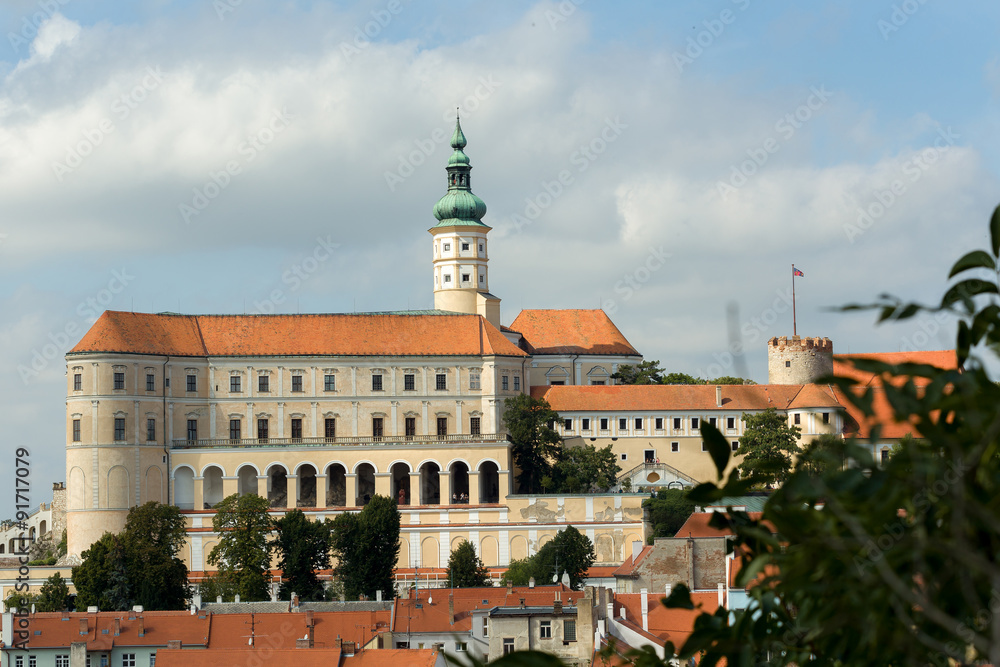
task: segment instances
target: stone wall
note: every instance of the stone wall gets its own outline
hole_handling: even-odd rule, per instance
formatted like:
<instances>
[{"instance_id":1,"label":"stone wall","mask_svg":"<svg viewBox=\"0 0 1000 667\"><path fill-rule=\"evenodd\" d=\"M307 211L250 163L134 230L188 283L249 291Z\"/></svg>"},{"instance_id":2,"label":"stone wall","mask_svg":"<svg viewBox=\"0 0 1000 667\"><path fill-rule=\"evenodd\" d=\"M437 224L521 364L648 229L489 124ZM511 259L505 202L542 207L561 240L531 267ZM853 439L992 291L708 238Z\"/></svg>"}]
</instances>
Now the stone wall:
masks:
<instances>
[{"instance_id":1,"label":"stone wall","mask_svg":"<svg viewBox=\"0 0 1000 667\"><path fill-rule=\"evenodd\" d=\"M776 337L768 340L768 384L808 384L813 382L819 377L833 372L833 345L829 338L805 338L794 336L790 337Z\"/></svg>"}]
</instances>

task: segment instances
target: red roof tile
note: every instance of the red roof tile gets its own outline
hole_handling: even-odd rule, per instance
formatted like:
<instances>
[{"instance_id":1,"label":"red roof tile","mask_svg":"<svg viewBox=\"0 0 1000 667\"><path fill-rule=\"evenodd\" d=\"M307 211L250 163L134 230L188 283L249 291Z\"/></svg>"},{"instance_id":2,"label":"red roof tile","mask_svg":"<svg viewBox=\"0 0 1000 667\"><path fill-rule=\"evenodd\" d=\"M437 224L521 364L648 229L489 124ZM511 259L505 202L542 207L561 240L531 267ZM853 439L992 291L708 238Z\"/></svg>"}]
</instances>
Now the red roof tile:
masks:
<instances>
[{"instance_id":1,"label":"red roof tile","mask_svg":"<svg viewBox=\"0 0 1000 667\"><path fill-rule=\"evenodd\" d=\"M241 315L173 315L106 311L69 353L110 352L180 356L462 356L497 355L522 357L527 355L480 315L378 314Z\"/></svg>"},{"instance_id":2,"label":"red roof tile","mask_svg":"<svg viewBox=\"0 0 1000 667\"><path fill-rule=\"evenodd\" d=\"M901 364L908 363L929 365L951 370L958 368L956 350L900 352L892 353L871 353L834 355L833 375L852 378L860 385L866 386L876 381L876 377L874 373L859 370L849 362L851 358L867 359L879 361L889 364ZM917 384L926 383L917 378Z\"/></svg>"},{"instance_id":3,"label":"red roof tile","mask_svg":"<svg viewBox=\"0 0 1000 667\"><path fill-rule=\"evenodd\" d=\"M718 529L708 525L713 513L711 512L697 512L691 514L675 535L675 539L694 537L718 537L732 534L731 531ZM760 520L762 512L749 512L748 516L752 519Z\"/></svg>"},{"instance_id":4,"label":"red roof tile","mask_svg":"<svg viewBox=\"0 0 1000 667\"><path fill-rule=\"evenodd\" d=\"M396 667L431 667L438 663L439 652L431 649L383 649L359 651L352 656L341 656L341 650L336 648L288 649L263 648L219 649L192 651L181 649L159 649L156 656L158 667L216 667L220 665L294 665L298 667L324 667L340 665L344 667L365 667L379 665L392 665Z\"/></svg>"},{"instance_id":5,"label":"red roof tile","mask_svg":"<svg viewBox=\"0 0 1000 667\"><path fill-rule=\"evenodd\" d=\"M782 410L792 407L824 407L837 404L832 391L822 387L810 387L806 392L803 385L722 385L722 408L717 406L716 385L564 385L566 386L532 386L531 393L534 398L543 398L558 412L581 411L629 411L652 410L762 410L772 407Z\"/></svg>"},{"instance_id":6,"label":"red roof tile","mask_svg":"<svg viewBox=\"0 0 1000 667\"><path fill-rule=\"evenodd\" d=\"M693 630L694 619L703 612L711 614L718 608L718 593L714 592L691 592L691 598L696 610L667 609L662 603L663 595L649 594L647 620L649 633L664 641L672 641L678 650ZM615 597L615 618L619 618L619 609L625 607L626 617L633 627L642 628L641 593L625 594L617 593Z\"/></svg>"},{"instance_id":7,"label":"red roof tile","mask_svg":"<svg viewBox=\"0 0 1000 667\"><path fill-rule=\"evenodd\" d=\"M522 310L510 328L522 334L531 354L584 354L640 356L603 310L562 309L558 310Z\"/></svg>"},{"instance_id":8,"label":"red roof tile","mask_svg":"<svg viewBox=\"0 0 1000 667\"><path fill-rule=\"evenodd\" d=\"M69 613L54 612L37 613L28 617L29 646L34 648L57 647L66 647L75 642L86 641L90 650L108 650L114 646L161 646L172 640L180 640L186 645L207 646L211 630L211 615L193 615L185 611L160 611L137 614L129 612ZM81 619L87 622L87 635L81 635ZM114 634L116 618L118 622L119 634ZM143 629L143 635L139 636L140 623Z\"/></svg>"}]
</instances>

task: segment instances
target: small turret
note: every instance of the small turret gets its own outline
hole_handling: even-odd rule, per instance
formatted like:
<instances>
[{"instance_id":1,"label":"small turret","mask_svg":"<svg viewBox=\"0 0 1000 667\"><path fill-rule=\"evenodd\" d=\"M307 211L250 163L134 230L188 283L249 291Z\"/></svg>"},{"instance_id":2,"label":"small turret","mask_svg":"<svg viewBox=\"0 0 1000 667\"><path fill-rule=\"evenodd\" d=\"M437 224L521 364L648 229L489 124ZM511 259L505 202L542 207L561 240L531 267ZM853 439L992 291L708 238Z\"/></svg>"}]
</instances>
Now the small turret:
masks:
<instances>
[{"instance_id":1,"label":"small turret","mask_svg":"<svg viewBox=\"0 0 1000 667\"><path fill-rule=\"evenodd\" d=\"M830 339L817 337L813 338L794 336L790 338L784 336L771 338L768 342L768 383L773 384L809 384L822 376L832 374L833 368L833 345Z\"/></svg>"}]
</instances>

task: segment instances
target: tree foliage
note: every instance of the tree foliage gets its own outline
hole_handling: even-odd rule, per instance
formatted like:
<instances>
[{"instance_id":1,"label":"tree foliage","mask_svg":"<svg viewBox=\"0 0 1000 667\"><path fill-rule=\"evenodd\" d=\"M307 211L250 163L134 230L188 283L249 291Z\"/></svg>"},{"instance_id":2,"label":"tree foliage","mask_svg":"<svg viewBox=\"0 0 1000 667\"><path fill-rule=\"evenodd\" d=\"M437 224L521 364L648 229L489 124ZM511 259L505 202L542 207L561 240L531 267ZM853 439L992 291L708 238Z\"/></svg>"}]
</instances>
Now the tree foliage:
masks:
<instances>
[{"instance_id":1,"label":"tree foliage","mask_svg":"<svg viewBox=\"0 0 1000 667\"><path fill-rule=\"evenodd\" d=\"M881 377L878 386L855 387L849 378L834 379L844 397L866 416L874 416L876 396L892 407L896 421L912 423L919 435L882 464L874 459L870 445L856 440L841 441L831 460L850 459L851 466L798 467L767 501L760 522L741 512L712 515L715 526L732 530L742 565L738 585L751 583L747 610L699 615L693 632L679 652L681 660L699 655L701 665L752 665L942 665L1000 664L999 599L1000 565L1000 390L986 370L1000 351L1000 308L996 270L1000 260L1000 207L990 223L991 250L970 252L955 263L950 277L962 277L947 290L939 305L926 306L885 298L875 304L882 321L906 322L923 313L957 315L956 353L963 370L943 369L920 363L888 364L877 359L854 359L855 367ZM701 503L746 490L746 482L731 474L723 485L705 484L692 492ZM687 590L676 586L667 606L692 608ZM728 455L723 443L710 443L721 477ZM762 522L767 521L778 532L774 536ZM880 442L877 427L869 442Z\"/></svg>"},{"instance_id":2,"label":"tree foliage","mask_svg":"<svg viewBox=\"0 0 1000 667\"><path fill-rule=\"evenodd\" d=\"M611 445L599 449L588 443L577 447L562 447L558 452L552 474L553 492L566 493L581 493L604 492L616 484L617 476L621 469Z\"/></svg>"},{"instance_id":3,"label":"tree foliage","mask_svg":"<svg viewBox=\"0 0 1000 667\"><path fill-rule=\"evenodd\" d=\"M549 405L544 399L535 399L526 393L507 399L503 419L511 446L511 454L515 465L518 469L517 480L520 493L539 493L542 489L541 481L544 476L551 476L551 462L558 451L561 438L548 424L559 419L559 415Z\"/></svg>"},{"instance_id":4,"label":"tree foliage","mask_svg":"<svg viewBox=\"0 0 1000 667\"><path fill-rule=\"evenodd\" d=\"M282 570L283 581L279 593L281 599L290 599L291 593L296 593L301 600L325 600L325 591L316 571L330 569L330 554L332 522L328 520L311 522L301 510L294 508L274 523L277 533L273 546L279 557L278 567Z\"/></svg>"},{"instance_id":5,"label":"tree foliage","mask_svg":"<svg viewBox=\"0 0 1000 667\"><path fill-rule=\"evenodd\" d=\"M448 573L449 585L456 588L475 587L487 587L492 585L488 570L476 552L474 546L467 540L463 540L450 555L448 566Z\"/></svg>"},{"instance_id":6,"label":"tree foliage","mask_svg":"<svg viewBox=\"0 0 1000 667\"><path fill-rule=\"evenodd\" d=\"M652 361L643 361L636 365L622 364L610 377L615 380L619 384L632 385L659 384L662 382L663 370L659 365L659 361L654 360Z\"/></svg>"},{"instance_id":7,"label":"tree foliage","mask_svg":"<svg viewBox=\"0 0 1000 667\"><path fill-rule=\"evenodd\" d=\"M375 600L376 591L381 591L386 598L394 597L393 577L399 555L400 515L395 500L376 494L360 513L348 513L340 515L334 520L331 544L337 563L333 573L342 583L346 599L356 600L362 595Z\"/></svg>"},{"instance_id":8,"label":"tree foliage","mask_svg":"<svg viewBox=\"0 0 1000 667\"><path fill-rule=\"evenodd\" d=\"M695 510L696 504L687 497L687 491L683 489L674 489L662 488L657 491L656 497L643 501L643 507L648 508L652 527L652 537L674 537L677 532Z\"/></svg>"},{"instance_id":9,"label":"tree foliage","mask_svg":"<svg viewBox=\"0 0 1000 667\"><path fill-rule=\"evenodd\" d=\"M60 611L69 608L71 598L67 584L60 573L56 572L48 578L41 588L39 598L36 607L37 611L47 612Z\"/></svg>"},{"instance_id":10,"label":"tree foliage","mask_svg":"<svg viewBox=\"0 0 1000 667\"><path fill-rule=\"evenodd\" d=\"M799 453L798 437L800 432L798 427L788 425L786 416L777 412L773 407L756 414L744 413L742 417L745 424L744 434L739 439L739 453L743 456L738 468L740 475L754 485L763 486L771 486L783 482L791 471L795 455Z\"/></svg>"},{"instance_id":11,"label":"tree foliage","mask_svg":"<svg viewBox=\"0 0 1000 667\"><path fill-rule=\"evenodd\" d=\"M661 383L669 385L696 385L705 384L705 380L690 375L686 373L678 372L672 372L663 376Z\"/></svg>"},{"instance_id":12,"label":"tree foliage","mask_svg":"<svg viewBox=\"0 0 1000 667\"><path fill-rule=\"evenodd\" d=\"M526 559L512 561L507 571L501 579L503 584L526 585L532 576L539 585L554 583L553 577L560 581L564 572L568 574L571 588L578 591L586 576L587 572L596 560L591 540L572 526L568 526L542 547L536 554Z\"/></svg>"},{"instance_id":13,"label":"tree foliage","mask_svg":"<svg viewBox=\"0 0 1000 667\"><path fill-rule=\"evenodd\" d=\"M269 505L267 498L252 494L232 494L215 505L216 513L213 518L213 530L220 535L219 542L209 553L208 562L218 567L218 577L226 582L245 601L264 600L269 599L268 577L270 562L270 551L268 537L274 525L268 513Z\"/></svg>"}]
</instances>

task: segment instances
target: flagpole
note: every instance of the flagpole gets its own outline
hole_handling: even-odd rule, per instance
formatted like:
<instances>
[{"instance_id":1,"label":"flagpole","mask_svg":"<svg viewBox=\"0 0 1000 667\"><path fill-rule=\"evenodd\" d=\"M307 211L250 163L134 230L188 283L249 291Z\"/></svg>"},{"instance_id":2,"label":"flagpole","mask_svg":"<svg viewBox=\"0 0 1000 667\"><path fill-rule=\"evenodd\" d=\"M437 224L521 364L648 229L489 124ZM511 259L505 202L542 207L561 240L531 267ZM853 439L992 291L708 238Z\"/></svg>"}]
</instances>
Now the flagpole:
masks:
<instances>
[{"instance_id":1,"label":"flagpole","mask_svg":"<svg viewBox=\"0 0 1000 667\"><path fill-rule=\"evenodd\" d=\"M795 305L795 285L794 287L795 269L794 264L792 264L792 286L793 308L793 336L797 336L796 308Z\"/></svg>"}]
</instances>

